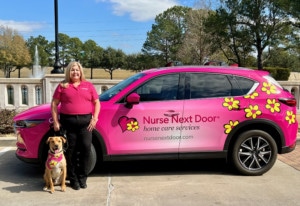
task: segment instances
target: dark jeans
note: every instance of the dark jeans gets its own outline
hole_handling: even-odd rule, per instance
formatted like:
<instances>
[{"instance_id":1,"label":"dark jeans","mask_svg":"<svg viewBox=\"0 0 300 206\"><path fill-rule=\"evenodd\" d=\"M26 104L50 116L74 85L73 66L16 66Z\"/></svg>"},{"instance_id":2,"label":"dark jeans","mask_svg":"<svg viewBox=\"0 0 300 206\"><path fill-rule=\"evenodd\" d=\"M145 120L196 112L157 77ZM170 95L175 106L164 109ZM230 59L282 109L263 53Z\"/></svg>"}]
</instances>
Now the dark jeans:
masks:
<instances>
[{"instance_id":1,"label":"dark jeans","mask_svg":"<svg viewBox=\"0 0 300 206\"><path fill-rule=\"evenodd\" d=\"M68 148L66 152L67 170L68 176L70 180L71 184L78 181L82 183L86 183L87 175L88 175L87 166L90 154L91 147L92 141L92 132L89 132L87 129L88 126L92 117L92 114L82 115L70 115L60 114L60 122L62 126L66 131L68 142Z\"/></svg>"}]
</instances>

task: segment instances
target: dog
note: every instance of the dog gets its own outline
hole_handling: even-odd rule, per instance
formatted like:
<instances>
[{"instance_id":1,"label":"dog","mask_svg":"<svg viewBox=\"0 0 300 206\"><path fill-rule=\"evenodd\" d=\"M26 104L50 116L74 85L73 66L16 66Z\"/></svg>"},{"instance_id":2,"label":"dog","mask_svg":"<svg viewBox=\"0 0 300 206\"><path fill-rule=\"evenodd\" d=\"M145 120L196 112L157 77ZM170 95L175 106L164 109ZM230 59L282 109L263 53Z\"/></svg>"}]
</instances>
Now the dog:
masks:
<instances>
[{"instance_id":1,"label":"dog","mask_svg":"<svg viewBox=\"0 0 300 206\"><path fill-rule=\"evenodd\" d=\"M60 136L52 136L54 137L49 137L46 142L49 146L48 156L45 165L45 169L44 176L45 186L43 189L46 191L50 190L50 194L54 193L54 186L59 185L61 185L61 191L65 192L66 188L66 178L67 174L66 161L64 154L63 148L63 144L66 143L66 139L64 137Z\"/></svg>"}]
</instances>

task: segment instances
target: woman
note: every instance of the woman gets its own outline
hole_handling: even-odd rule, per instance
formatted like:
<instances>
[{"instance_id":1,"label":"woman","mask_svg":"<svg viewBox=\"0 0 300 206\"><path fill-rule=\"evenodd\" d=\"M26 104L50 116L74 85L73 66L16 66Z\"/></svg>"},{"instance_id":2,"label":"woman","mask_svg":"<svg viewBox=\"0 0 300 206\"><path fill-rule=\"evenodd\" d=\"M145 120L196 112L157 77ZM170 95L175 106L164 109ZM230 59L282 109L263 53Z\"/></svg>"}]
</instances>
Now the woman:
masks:
<instances>
[{"instance_id":1,"label":"woman","mask_svg":"<svg viewBox=\"0 0 300 206\"><path fill-rule=\"evenodd\" d=\"M55 131L59 131L61 126L66 130L68 142L68 148L66 154L68 178L69 177L71 187L75 190L88 187L86 183L88 174L87 167L92 141L92 131L97 123L100 110L100 102L95 88L92 83L86 81L81 64L78 62L70 62L66 69L65 78L57 87L54 93L51 105L51 109L53 121L53 126ZM79 159L80 167L77 167L77 153L80 152ZM58 106L60 103L60 120L58 117Z\"/></svg>"}]
</instances>

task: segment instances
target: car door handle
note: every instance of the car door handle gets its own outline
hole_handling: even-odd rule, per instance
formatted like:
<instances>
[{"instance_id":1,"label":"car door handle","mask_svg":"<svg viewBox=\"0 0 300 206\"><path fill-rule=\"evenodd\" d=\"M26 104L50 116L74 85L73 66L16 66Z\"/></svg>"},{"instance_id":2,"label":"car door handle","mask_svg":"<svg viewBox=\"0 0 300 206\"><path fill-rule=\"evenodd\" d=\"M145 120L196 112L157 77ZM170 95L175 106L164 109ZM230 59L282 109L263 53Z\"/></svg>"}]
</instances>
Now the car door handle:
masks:
<instances>
[{"instance_id":1,"label":"car door handle","mask_svg":"<svg viewBox=\"0 0 300 206\"><path fill-rule=\"evenodd\" d=\"M179 113L173 110L168 110L167 113L164 113L164 116L171 117L178 116L179 114Z\"/></svg>"}]
</instances>

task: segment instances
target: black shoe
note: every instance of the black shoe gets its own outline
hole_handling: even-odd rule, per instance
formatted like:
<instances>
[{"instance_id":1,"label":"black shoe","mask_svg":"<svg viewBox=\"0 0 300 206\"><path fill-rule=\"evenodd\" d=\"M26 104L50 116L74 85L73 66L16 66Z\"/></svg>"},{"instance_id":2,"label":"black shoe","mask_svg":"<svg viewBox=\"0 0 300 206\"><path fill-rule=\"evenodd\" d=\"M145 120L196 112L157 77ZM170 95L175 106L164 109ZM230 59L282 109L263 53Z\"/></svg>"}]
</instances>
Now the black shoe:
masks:
<instances>
[{"instance_id":1,"label":"black shoe","mask_svg":"<svg viewBox=\"0 0 300 206\"><path fill-rule=\"evenodd\" d=\"M87 184L85 183L80 183L79 186L80 184L80 188L85 189L87 188Z\"/></svg>"},{"instance_id":2,"label":"black shoe","mask_svg":"<svg viewBox=\"0 0 300 206\"><path fill-rule=\"evenodd\" d=\"M79 190L81 186L80 186L78 182L73 182L75 183L71 183L70 186L73 188L71 189L78 190Z\"/></svg>"},{"instance_id":3,"label":"black shoe","mask_svg":"<svg viewBox=\"0 0 300 206\"><path fill-rule=\"evenodd\" d=\"M87 180L87 176L85 175L80 175L76 178L78 178L78 183L79 181L80 188L84 189L87 188L87 183L86 185Z\"/></svg>"}]
</instances>

